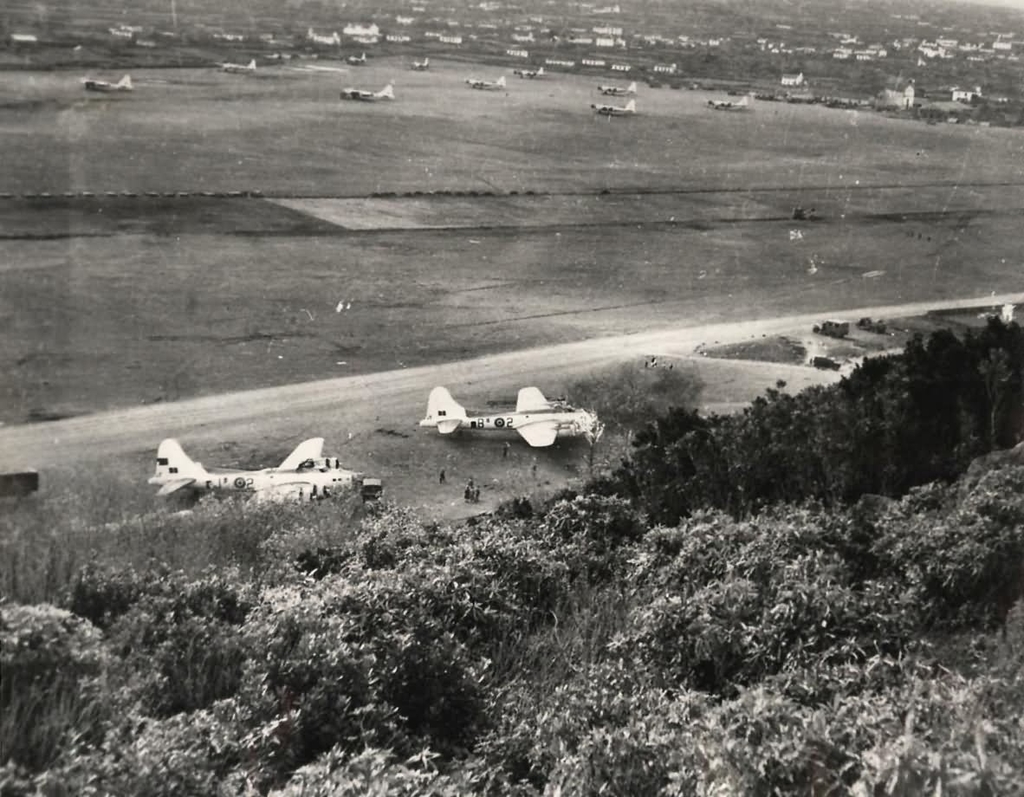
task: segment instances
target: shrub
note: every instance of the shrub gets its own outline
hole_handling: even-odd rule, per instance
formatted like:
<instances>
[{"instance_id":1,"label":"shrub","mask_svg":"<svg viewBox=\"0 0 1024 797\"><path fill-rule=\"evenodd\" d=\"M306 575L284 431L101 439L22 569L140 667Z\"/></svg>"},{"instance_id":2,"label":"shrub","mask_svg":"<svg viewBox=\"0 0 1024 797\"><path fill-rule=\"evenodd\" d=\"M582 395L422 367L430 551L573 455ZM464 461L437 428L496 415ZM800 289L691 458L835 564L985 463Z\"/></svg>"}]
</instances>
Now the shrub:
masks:
<instances>
[{"instance_id":1,"label":"shrub","mask_svg":"<svg viewBox=\"0 0 1024 797\"><path fill-rule=\"evenodd\" d=\"M570 566L573 576L595 583L608 580L622 571L626 555L623 550L641 538L647 527L635 510L622 498L583 495L549 505L541 521L541 530L551 535L575 562Z\"/></svg>"},{"instance_id":2,"label":"shrub","mask_svg":"<svg viewBox=\"0 0 1024 797\"><path fill-rule=\"evenodd\" d=\"M156 570L143 574L90 567L82 571L72 588L68 605L94 619L108 630L110 649L122 659L120 669L131 682L131 691L147 711L159 716L198 709L234 694L238 686L245 656L238 630L253 604L252 589L241 583L236 572L210 573L194 581L179 573Z\"/></svg>"},{"instance_id":3,"label":"shrub","mask_svg":"<svg viewBox=\"0 0 1024 797\"><path fill-rule=\"evenodd\" d=\"M14 762L34 771L45 768L55 758L70 735L91 736L104 716L104 691L100 680L107 667L108 655L98 630L90 623L64 610L45 604L30 606L7 604L0 609L0 725L0 763Z\"/></svg>"},{"instance_id":4,"label":"shrub","mask_svg":"<svg viewBox=\"0 0 1024 797\"><path fill-rule=\"evenodd\" d=\"M246 639L254 658L245 691L249 705L257 706L263 728L273 729L262 737L275 740L273 751L265 745L262 751L281 772L308 763L337 745L351 752L368 745L394 747L401 755L424 743L449 756L470 744L483 720L477 673L463 646L439 617L431 613L430 603L415 580L365 572L353 579L327 578L311 586L278 588L265 593L264 600L245 627Z\"/></svg>"},{"instance_id":5,"label":"shrub","mask_svg":"<svg viewBox=\"0 0 1024 797\"><path fill-rule=\"evenodd\" d=\"M933 487L914 491L885 515L878 523L879 536L874 549L886 568L907 582L919 600L927 625L934 627L988 627L1003 622L1010 607L1022 594L1024 577L1024 466L993 471L987 474L965 495L953 502L949 490L937 492Z\"/></svg>"},{"instance_id":6,"label":"shrub","mask_svg":"<svg viewBox=\"0 0 1024 797\"><path fill-rule=\"evenodd\" d=\"M150 795L157 797L188 795L192 797L218 797L226 793L245 793L248 780L242 767L243 752L236 716L237 708L230 700L209 709L156 720L129 714L112 726L101 744L86 752L70 751L56 767L36 779L37 792L52 797L104 797L111 794Z\"/></svg>"}]
</instances>

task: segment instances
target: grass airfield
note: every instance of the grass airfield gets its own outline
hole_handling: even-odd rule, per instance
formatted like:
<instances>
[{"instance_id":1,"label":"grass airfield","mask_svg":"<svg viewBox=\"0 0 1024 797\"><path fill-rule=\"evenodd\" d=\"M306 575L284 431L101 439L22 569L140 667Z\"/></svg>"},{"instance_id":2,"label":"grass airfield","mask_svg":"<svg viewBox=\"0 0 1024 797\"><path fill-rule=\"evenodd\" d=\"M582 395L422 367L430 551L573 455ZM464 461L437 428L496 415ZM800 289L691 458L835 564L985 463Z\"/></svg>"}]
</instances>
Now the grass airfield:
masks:
<instances>
[{"instance_id":1,"label":"grass airfield","mask_svg":"<svg viewBox=\"0 0 1024 797\"><path fill-rule=\"evenodd\" d=\"M387 58L359 68L320 60L261 67L255 75L231 75L215 69L143 70L132 74L136 90L127 94L84 93L78 73L4 73L5 99L0 109L6 156L1 191L256 190L282 195L361 196L374 191L487 190L540 190L697 188L749 190L754 187L840 188L866 184L1020 181L1024 146L1019 131L921 124L870 113L756 101L750 113L715 113L706 108L710 92L641 88L636 118L599 118L590 111L590 103L624 104L623 99L599 97L595 86L608 78L554 74L542 80L521 80L498 67L432 62L430 72L411 72L405 60ZM394 79L396 102L339 102L338 93L343 86L377 90ZM508 77L508 91L472 91L462 82L470 75L494 79L504 72ZM116 80L121 74L90 75Z\"/></svg>"},{"instance_id":2,"label":"grass airfield","mask_svg":"<svg viewBox=\"0 0 1024 797\"><path fill-rule=\"evenodd\" d=\"M924 125L868 113L759 102L750 113L714 113L705 108L711 93L641 88L636 118L597 118L588 105L625 102L596 94L597 78L555 75L534 82L510 77L507 92L471 91L462 81L471 74L494 79L502 70L432 62L430 73L410 72L402 61L381 59L362 69L320 61L261 68L253 77L202 70L135 70L131 95L84 94L75 73L7 73L0 117L6 155L0 202L0 349L0 421L11 424L243 389L464 359L479 354L666 327L906 302L1019 290L1023 271L1018 233L1024 209L1024 139L1014 130ZM427 495L423 475L451 453L432 437L414 465L408 440L385 431L358 442L380 455L368 470ZM735 406L776 380L765 368L726 371L709 361L698 363L708 405ZM254 441L229 440L218 465L253 458L266 464L290 441L263 441L254 429ZM340 87L377 89L393 78L395 103L339 102ZM548 481L572 472L576 455L552 453ZM821 220L801 223L790 218L794 205L816 208ZM806 368L785 377L792 387L824 377ZM325 434L343 432L345 403L339 399L339 418L325 419ZM196 195L259 190L265 199ZM511 491L523 476L518 470L502 482ZM423 410L409 407L410 425Z\"/></svg>"}]
</instances>

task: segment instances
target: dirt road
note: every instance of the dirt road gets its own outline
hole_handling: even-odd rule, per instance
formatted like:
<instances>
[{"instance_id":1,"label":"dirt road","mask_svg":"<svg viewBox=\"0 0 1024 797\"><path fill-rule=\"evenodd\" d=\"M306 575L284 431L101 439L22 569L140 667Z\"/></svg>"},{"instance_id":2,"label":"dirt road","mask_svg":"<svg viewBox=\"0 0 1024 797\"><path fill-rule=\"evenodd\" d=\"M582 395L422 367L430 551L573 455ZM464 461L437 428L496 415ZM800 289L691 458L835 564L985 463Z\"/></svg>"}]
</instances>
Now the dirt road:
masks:
<instances>
[{"instance_id":1,"label":"dirt road","mask_svg":"<svg viewBox=\"0 0 1024 797\"><path fill-rule=\"evenodd\" d=\"M322 434L329 440L385 427L412 431L423 412L428 391L441 383L471 404L474 398L505 394L527 383L563 382L566 377L654 352L661 354L691 354L695 346L734 343L766 335L803 332L828 313L809 313L763 320L677 328L522 350L450 363L288 385L105 412L58 421L0 428L0 469L33 468L42 469L154 450L161 439L170 436L186 437L193 442L228 440L293 439ZM1024 293L863 308L843 312L845 318L910 316L930 310L1024 302Z\"/></svg>"}]
</instances>

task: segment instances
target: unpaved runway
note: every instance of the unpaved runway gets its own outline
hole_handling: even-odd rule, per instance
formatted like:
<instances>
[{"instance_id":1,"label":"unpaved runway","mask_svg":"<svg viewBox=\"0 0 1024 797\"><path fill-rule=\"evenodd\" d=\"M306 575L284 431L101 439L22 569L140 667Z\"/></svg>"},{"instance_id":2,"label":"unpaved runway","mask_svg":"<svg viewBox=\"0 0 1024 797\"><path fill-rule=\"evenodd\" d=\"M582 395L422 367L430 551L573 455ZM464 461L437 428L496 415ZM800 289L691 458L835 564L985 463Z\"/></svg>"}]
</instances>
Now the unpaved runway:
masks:
<instances>
[{"instance_id":1,"label":"unpaved runway","mask_svg":"<svg viewBox=\"0 0 1024 797\"><path fill-rule=\"evenodd\" d=\"M0 469L62 466L155 449L162 437L179 436L194 441L242 440L301 437L322 434L366 432L384 426L412 430L423 413L427 394L434 385L444 384L471 403L474 398L506 394L524 384L545 383L645 354L691 354L696 344L734 343L766 335L801 333L829 314L822 312L745 322L678 328L516 351L456 362L233 393L94 414L53 422L0 428ZM914 315L930 310L1024 302L1024 292L1004 295L852 309L841 314L851 320L864 316L889 318Z\"/></svg>"}]
</instances>

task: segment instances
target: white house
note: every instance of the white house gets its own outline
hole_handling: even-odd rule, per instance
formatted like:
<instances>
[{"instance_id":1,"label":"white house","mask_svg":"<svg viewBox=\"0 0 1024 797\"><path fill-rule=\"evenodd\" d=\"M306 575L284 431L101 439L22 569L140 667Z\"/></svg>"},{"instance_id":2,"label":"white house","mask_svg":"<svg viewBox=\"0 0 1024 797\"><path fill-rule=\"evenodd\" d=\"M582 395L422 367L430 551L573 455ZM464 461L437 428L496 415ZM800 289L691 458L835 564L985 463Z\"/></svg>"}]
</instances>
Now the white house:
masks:
<instances>
[{"instance_id":1,"label":"white house","mask_svg":"<svg viewBox=\"0 0 1024 797\"><path fill-rule=\"evenodd\" d=\"M786 86L803 86L805 83L805 79L803 73L801 72L796 74L783 74L781 78L781 85Z\"/></svg>"},{"instance_id":2,"label":"white house","mask_svg":"<svg viewBox=\"0 0 1024 797\"><path fill-rule=\"evenodd\" d=\"M976 86L972 89L961 89L958 87L953 87L951 91L951 100L954 102L969 102L976 98L982 97L982 91L980 86Z\"/></svg>"},{"instance_id":3,"label":"white house","mask_svg":"<svg viewBox=\"0 0 1024 797\"><path fill-rule=\"evenodd\" d=\"M341 40L337 30L328 36L317 34L311 26L307 31L307 39L317 44L332 45L340 45Z\"/></svg>"},{"instance_id":4,"label":"white house","mask_svg":"<svg viewBox=\"0 0 1024 797\"><path fill-rule=\"evenodd\" d=\"M345 36L354 37L379 37L380 33L378 25L374 24L365 25L358 23L350 23L345 26L342 32Z\"/></svg>"},{"instance_id":5,"label":"white house","mask_svg":"<svg viewBox=\"0 0 1024 797\"><path fill-rule=\"evenodd\" d=\"M506 55L513 57L524 58L524 59L529 57L529 51L522 49L506 49Z\"/></svg>"},{"instance_id":6,"label":"white house","mask_svg":"<svg viewBox=\"0 0 1024 797\"><path fill-rule=\"evenodd\" d=\"M13 33L10 36L11 41L15 43L23 44L38 43L38 38L35 34Z\"/></svg>"},{"instance_id":7,"label":"white house","mask_svg":"<svg viewBox=\"0 0 1024 797\"><path fill-rule=\"evenodd\" d=\"M463 42L463 37L460 35L439 35L439 41L443 43L457 45L461 45Z\"/></svg>"},{"instance_id":8,"label":"white house","mask_svg":"<svg viewBox=\"0 0 1024 797\"><path fill-rule=\"evenodd\" d=\"M677 63L673 63L668 65L660 64L653 65L653 72L658 73L671 74L675 74L677 70Z\"/></svg>"}]
</instances>

